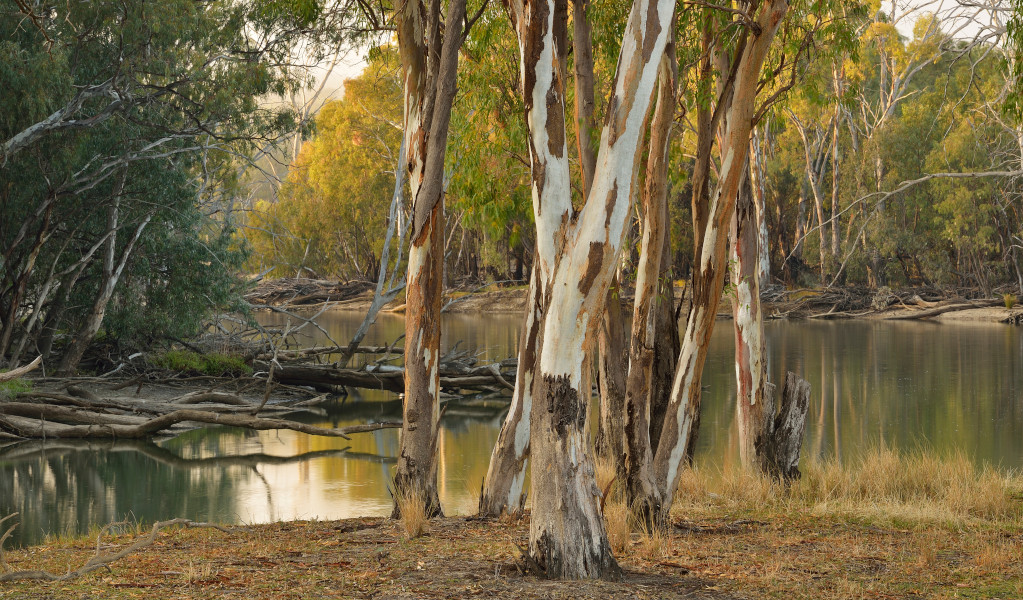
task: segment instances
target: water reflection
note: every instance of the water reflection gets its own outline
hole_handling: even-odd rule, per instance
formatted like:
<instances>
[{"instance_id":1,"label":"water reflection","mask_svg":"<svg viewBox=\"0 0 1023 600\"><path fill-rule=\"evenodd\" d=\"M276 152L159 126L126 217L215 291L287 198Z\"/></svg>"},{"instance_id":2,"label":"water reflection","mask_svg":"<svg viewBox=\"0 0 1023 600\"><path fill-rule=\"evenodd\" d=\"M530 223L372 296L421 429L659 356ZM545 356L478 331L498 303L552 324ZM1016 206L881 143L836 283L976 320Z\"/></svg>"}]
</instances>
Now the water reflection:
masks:
<instances>
[{"instance_id":1,"label":"water reflection","mask_svg":"<svg viewBox=\"0 0 1023 600\"><path fill-rule=\"evenodd\" d=\"M16 543L34 543L47 533L86 530L90 524L115 521L129 514L147 521L183 516L197 520L243 523L302 518L338 518L389 513L389 485L398 448L398 431L384 430L352 436L352 440L312 437L290 431L257 432L209 427L158 443L48 441L0 445L0 513L21 512ZM849 457L880 442L896 448L963 452L980 462L1023 469L1023 332L1018 328L994 325L862 322L772 322L767 323L769 366L774 382L788 369L803 375L813 386L804 455ZM448 402L441 424L439 482L441 501L447 514L471 513L506 406L489 399ZM705 374L704 410L696 461L715 470L737 462L731 323L719 322L715 332ZM444 319L445 344L479 349L485 359L500 359L515 353L519 323L514 315L488 315L483 319L458 315ZM393 419L400 414L400 400L390 392L357 390L310 422L337 426ZM323 314L319 321L335 340L346 340L360 323L358 313ZM384 315L365 343L378 344L395 340L404 328L400 316ZM320 332L306 340L309 345L325 342ZM284 323L282 315L267 315L266 322Z\"/></svg>"}]
</instances>

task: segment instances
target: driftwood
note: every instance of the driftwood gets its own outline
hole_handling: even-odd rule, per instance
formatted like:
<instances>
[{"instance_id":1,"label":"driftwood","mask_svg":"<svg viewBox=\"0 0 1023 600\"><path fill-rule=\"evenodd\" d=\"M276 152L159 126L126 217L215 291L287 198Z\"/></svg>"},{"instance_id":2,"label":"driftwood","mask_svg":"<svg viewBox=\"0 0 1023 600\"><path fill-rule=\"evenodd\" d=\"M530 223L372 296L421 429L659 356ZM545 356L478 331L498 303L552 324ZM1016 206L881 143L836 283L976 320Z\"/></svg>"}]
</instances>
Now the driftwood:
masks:
<instances>
[{"instance_id":1,"label":"driftwood","mask_svg":"<svg viewBox=\"0 0 1023 600\"><path fill-rule=\"evenodd\" d=\"M911 320L928 318L949 312L978 308L997 306L1002 304L1003 300L980 300L982 301L964 302L954 302L917 311L913 310L901 311L897 313L880 317L884 320Z\"/></svg>"},{"instance_id":2,"label":"driftwood","mask_svg":"<svg viewBox=\"0 0 1023 600\"><path fill-rule=\"evenodd\" d=\"M286 429L319 436L348 438L348 434L398 427L400 423L375 423L338 428L323 428L281 417L283 413L296 412L297 408L271 405L263 409L277 414L276 418L258 417L251 414L255 405L236 395L216 392L191 393L163 402L124 398L98 398L94 393L75 388L77 396L46 392L27 392L18 395L14 401L0 403L0 433L3 439L33 438L140 439L183 427L192 428L200 424L239 427L258 430ZM306 413L318 409L300 409Z\"/></svg>"},{"instance_id":3,"label":"driftwood","mask_svg":"<svg viewBox=\"0 0 1023 600\"><path fill-rule=\"evenodd\" d=\"M275 306L297 306L328 302L349 300L371 289L374 285L360 281L344 283L335 281L301 278L284 278L271 280L262 280L254 290L245 295L245 299L254 305Z\"/></svg>"},{"instance_id":4,"label":"driftwood","mask_svg":"<svg viewBox=\"0 0 1023 600\"><path fill-rule=\"evenodd\" d=\"M810 384L792 372L787 372L779 406L775 408L773 394L765 394L765 400L766 434L763 439L764 448L759 453L762 466L767 473L784 480L798 479L801 475L798 466L800 452L804 435L809 402Z\"/></svg>"},{"instance_id":5,"label":"driftwood","mask_svg":"<svg viewBox=\"0 0 1023 600\"><path fill-rule=\"evenodd\" d=\"M39 356L29 364L6 372L0 373L0 382L4 382L12 380L22 376L42 365L42 357Z\"/></svg>"},{"instance_id":6,"label":"driftwood","mask_svg":"<svg viewBox=\"0 0 1023 600\"><path fill-rule=\"evenodd\" d=\"M400 392L404 391L404 371L402 367L372 364L358 369L342 369L327 365L297 364L285 364L275 368L275 378L281 382L298 385L313 385L344 386L368 389L376 389ZM473 389L487 390L494 388L513 390L515 360L509 360L478 366L470 366L456 360L447 361L442 359L439 371L441 388L446 390ZM267 371L270 366L267 362L255 361L254 368Z\"/></svg>"}]
</instances>

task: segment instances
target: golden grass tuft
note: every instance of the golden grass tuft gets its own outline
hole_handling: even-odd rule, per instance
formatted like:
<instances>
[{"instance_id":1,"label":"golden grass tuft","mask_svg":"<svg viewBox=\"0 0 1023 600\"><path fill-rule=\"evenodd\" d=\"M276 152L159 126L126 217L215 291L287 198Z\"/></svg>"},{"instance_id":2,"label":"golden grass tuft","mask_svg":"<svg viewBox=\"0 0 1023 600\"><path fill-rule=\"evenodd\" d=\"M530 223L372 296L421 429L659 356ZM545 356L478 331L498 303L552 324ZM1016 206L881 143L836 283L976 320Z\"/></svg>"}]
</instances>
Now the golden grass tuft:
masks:
<instances>
[{"instance_id":1,"label":"golden grass tuft","mask_svg":"<svg viewBox=\"0 0 1023 600\"><path fill-rule=\"evenodd\" d=\"M207 562L196 564L194 561L190 560L187 567L182 571L182 576L186 584L191 585L204 583L212 581L215 576L215 571L212 565Z\"/></svg>"},{"instance_id":2,"label":"golden grass tuft","mask_svg":"<svg viewBox=\"0 0 1023 600\"><path fill-rule=\"evenodd\" d=\"M628 547L631 539L630 516L629 511L622 500L610 500L605 504L604 511L604 516L609 542L612 548L612 551L618 554L624 553Z\"/></svg>"},{"instance_id":3,"label":"golden grass tuft","mask_svg":"<svg viewBox=\"0 0 1023 600\"><path fill-rule=\"evenodd\" d=\"M663 559L670 547L669 533L662 528L643 525L640 529L639 541L637 554L641 557L649 561L659 561Z\"/></svg>"},{"instance_id":4,"label":"golden grass tuft","mask_svg":"<svg viewBox=\"0 0 1023 600\"><path fill-rule=\"evenodd\" d=\"M617 473L615 464L612 458L604 456L597 455L594 460L594 468L596 483L599 490L609 498L614 496Z\"/></svg>"},{"instance_id":5,"label":"golden grass tuft","mask_svg":"<svg viewBox=\"0 0 1023 600\"><path fill-rule=\"evenodd\" d=\"M423 493L416 486L408 486L399 491L396 500L399 513L399 527L404 536L409 539L417 538L425 534L429 527L429 520Z\"/></svg>"}]
</instances>

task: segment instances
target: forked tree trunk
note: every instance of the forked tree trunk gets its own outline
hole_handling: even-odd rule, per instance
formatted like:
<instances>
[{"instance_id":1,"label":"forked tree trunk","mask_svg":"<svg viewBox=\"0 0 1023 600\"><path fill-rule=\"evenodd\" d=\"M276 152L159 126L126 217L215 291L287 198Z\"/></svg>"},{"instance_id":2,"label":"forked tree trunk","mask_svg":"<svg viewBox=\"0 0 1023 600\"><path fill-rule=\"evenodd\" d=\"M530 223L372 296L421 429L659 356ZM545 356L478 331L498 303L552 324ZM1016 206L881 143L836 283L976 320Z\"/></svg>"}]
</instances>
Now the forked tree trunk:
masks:
<instances>
[{"instance_id":1,"label":"forked tree trunk","mask_svg":"<svg viewBox=\"0 0 1023 600\"><path fill-rule=\"evenodd\" d=\"M89 314L65 352L57 370L59 374L67 375L77 367L85 352L102 325L106 309L136 244L152 217L152 213L148 214L137 226L132 237L125 246L119 259L117 255L117 233L120 227L120 201L127 175L126 171L122 176L108 211L106 250L104 256L100 286Z\"/></svg>"},{"instance_id":2,"label":"forked tree trunk","mask_svg":"<svg viewBox=\"0 0 1023 600\"><path fill-rule=\"evenodd\" d=\"M404 133L407 152L413 216L408 264L405 330L405 395L403 405L403 424L394 485L394 517L400 517L398 498L410 494L418 494L430 517L441 513L436 482L439 406L440 313L443 288L444 223L443 186L444 161L451 110L456 89L458 51L462 42L462 27L465 15L465 0L450 0L441 33L440 0L431 0L428 9L421 0L409 0L400 6L396 17L404 83Z\"/></svg>"},{"instance_id":3,"label":"forked tree trunk","mask_svg":"<svg viewBox=\"0 0 1023 600\"><path fill-rule=\"evenodd\" d=\"M767 471L766 454L766 442L769 431L766 418L773 417L773 412L768 412L766 400L770 393L768 381L758 272L759 238L752 184L748 178L741 186L732 227L731 277L734 293L731 298L734 318L736 375L737 379L736 411L741 464L746 468Z\"/></svg>"},{"instance_id":4,"label":"forked tree trunk","mask_svg":"<svg viewBox=\"0 0 1023 600\"><path fill-rule=\"evenodd\" d=\"M703 367L706 359L716 313L722 292L728 256L727 232L730 226L740 183L744 179L760 72L772 40L788 8L786 0L769 0L763 4L757 19L759 34L753 35L737 58L735 78L727 107L720 151L722 157L719 180L710 202L710 215L705 233L692 296L693 303L688 317L669 407L654 460L654 472L661 496L651 503L659 502L666 515L677 487L682 468L695 443L694 431L699 417Z\"/></svg>"},{"instance_id":5,"label":"forked tree trunk","mask_svg":"<svg viewBox=\"0 0 1023 600\"><path fill-rule=\"evenodd\" d=\"M523 489L526 472L525 466L529 453L530 431L529 425L532 402L532 384L536 360L536 353L541 312L540 299L537 294L538 288L537 268L534 263L530 281L529 293L522 330L520 334L516 377L511 404L492 454L481 494L478 512L481 517L497 517L504 513L521 514L525 500Z\"/></svg>"},{"instance_id":6,"label":"forked tree trunk","mask_svg":"<svg viewBox=\"0 0 1023 600\"><path fill-rule=\"evenodd\" d=\"M657 65L664 49L674 4L669 0L633 6L624 37L608 118L603 130L594 181L581 213L575 221L562 218L571 211L564 115L564 79L555 59L566 42L566 32L554 26L556 9L549 0L530 2L509 0L509 11L519 39L533 181L534 215L538 231L538 294L544 311L541 318L531 421L531 490L530 555L549 577L572 578L616 577L620 571L610 549L600 510L588 440L588 390L583 390L585 350L594 338L623 239L640 136L656 80Z\"/></svg>"},{"instance_id":7,"label":"forked tree trunk","mask_svg":"<svg viewBox=\"0 0 1023 600\"><path fill-rule=\"evenodd\" d=\"M652 416L656 387L655 369L659 347L658 338L668 336L661 317L666 299L660 297L661 290L662 262L666 262L666 252L669 222L667 204L667 154L675 103L676 66L673 45L669 44L660 68L657 101L651 125L645 185L642 196L643 229L635 292L625 416L625 480L626 502L632 512L645 523L654 524L661 515L660 505L651 506L646 503L659 497L652 469L653 449L651 438ZM672 322L667 328L675 329Z\"/></svg>"}]
</instances>

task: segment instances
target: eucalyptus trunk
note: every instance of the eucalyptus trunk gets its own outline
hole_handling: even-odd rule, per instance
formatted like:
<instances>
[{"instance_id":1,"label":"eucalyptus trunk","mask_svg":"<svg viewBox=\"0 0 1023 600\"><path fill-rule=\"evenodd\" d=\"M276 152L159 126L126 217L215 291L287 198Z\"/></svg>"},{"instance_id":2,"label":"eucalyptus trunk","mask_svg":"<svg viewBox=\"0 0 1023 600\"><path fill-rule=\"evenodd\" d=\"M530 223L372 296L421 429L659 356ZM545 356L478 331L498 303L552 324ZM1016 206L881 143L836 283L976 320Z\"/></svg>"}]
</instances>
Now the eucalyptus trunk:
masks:
<instances>
[{"instance_id":1,"label":"eucalyptus trunk","mask_svg":"<svg viewBox=\"0 0 1023 600\"><path fill-rule=\"evenodd\" d=\"M526 107L539 264L536 290L542 309L530 426L531 500L529 550L535 562L550 577L573 578L616 577L621 573L610 549L600 509L587 431L589 391L584 374L586 350L593 342L621 247L628 215L632 179L644 122L656 81L657 66L665 46L674 3L669 0L633 6L626 28L608 116L602 135L592 187L577 218L565 219L572 211L564 113L564 78L557 58L567 42L567 33L554 17L562 11L549 0L530 2L510 0L508 6L520 43L523 92Z\"/></svg>"},{"instance_id":2,"label":"eucalyptus trunk","mask_svg":"<svg viewBox=\"0 0 1023 600\"><path fill-rule=\"evenodd\" d=\"M671 297L661 298L663 269L662 264L667 261L666 253L669 223L667 200L667 173L669 140L676 98L675 94L676 68L673 44L669 44L661 65L656 105L651 125L645 184L642 195L643 229L637 275L632 326L625 417L625 436L626 440L625 477L626 503L635 514L646 523L655 523L662 514L659 504L650 506L648 502L659 498L652 468L653 448L651 437L652 422L660 427L661 421L652 421L653 407L656 402L654 395L658 391L655 368L659 350L665 350L657 339L671 335L663 327L675 329L673 322L665 324L662 319L664 304L671 310ZM663 401L659 417L663 420Z\"/></svg>"},{"instance_id":3,"label":"eucalyptus trunk","mask_svg":"<svg viewBox=\"0 0 1023 600\"><path fill-rule=\"evenodd\" d=\"M766 408L765 396L770 393L768 380L758 271L759 239L753 188L749 179L741 186L732 225L731 279L734 290L731 300L734 318L735 348L735 366L737 381L736 403L740 459L743 467L767 471L766 442L768 433L767 419L773 417Z\"/></svg>"},{"instance_id":4,"label":"eucalyptus trunk","mask_svg":"<svg viewBox=\"0 0 1023 600\"><path fill-rule=\"evenodd\" d=\"M537 266L534 262L530 280L529 293L522 330L520 334L517 369L511 404L492 453L478 508L479 515L485 517L496 517L505 514L521 514L525 500L523 490L526 472L525 467L530 445L530 416L532 404L532 384L535 367L539 325L541 316Z\"/></svg>"},{"instance_id":5,"label":"eucalyptus trunk","mask_svg":"<svg viewBox=\"0 0 1023 600\"><path fill-rule=\"evenodd\" d=\"M666 514L677 489L679 477L695 443L700 407L703 367L706 360L715 317L722 292L729 253L727 239L740 184L745 175L761 69L775 34L788 8L786 0L769 0L763 4L757 18L757 34L747 41L736 58L734 82L727 98L719 99L719 103L727 100L720 147L721 161L718 182L711 198L709 218L703 236L702 250L697 268L690 309L668 410L654 459L653 467L660 494L661 509Z\"/></svg>"},{"instance_id":6,"label":"eucalyptus trunk","mask_svg":"<svg viewBox=\"0 0 1023 600\"><path fill-rule=\"evenodd\" d=\"M428 6L420 0L408 0L399 6L396 19L404 85L404 129L412 202L411 244L408 261L405 330L405 393L403 405L403 424L394 483L394 517L400 517L399 497L416 494L430 517L441 513L436 481L439 410L440 313L443 288L444 238L444 162L452 104L455 96L458 54L462 41L462 27L465 16L465 0L449 0L442 32L440 0L431 0Z\"/></svg>"}]
</instances>

